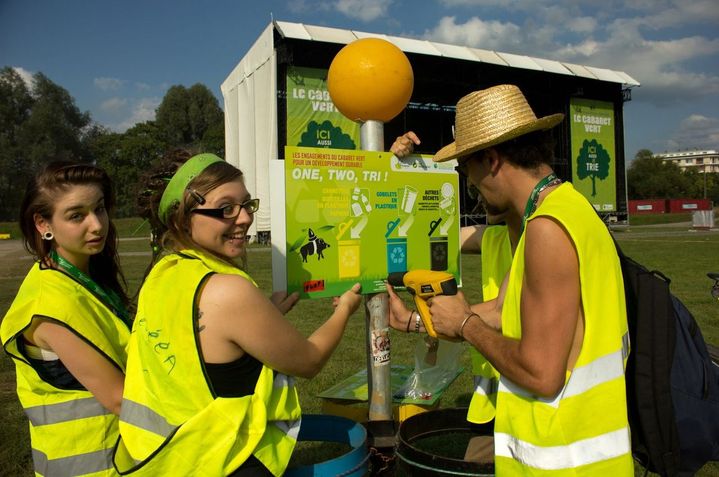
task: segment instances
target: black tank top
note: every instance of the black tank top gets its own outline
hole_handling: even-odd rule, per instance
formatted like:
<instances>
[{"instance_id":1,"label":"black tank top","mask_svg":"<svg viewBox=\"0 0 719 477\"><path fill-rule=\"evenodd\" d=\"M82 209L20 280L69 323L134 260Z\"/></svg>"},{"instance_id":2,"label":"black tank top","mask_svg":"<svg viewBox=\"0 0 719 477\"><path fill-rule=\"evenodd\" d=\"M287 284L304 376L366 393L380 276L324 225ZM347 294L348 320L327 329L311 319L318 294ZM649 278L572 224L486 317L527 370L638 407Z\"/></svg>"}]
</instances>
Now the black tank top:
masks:
<instances>
[{"instance_id":1,"label":"black tank top","mask_svg":"<svg viewBox=\"0 0 719 477\"><path fill-rule=\"evenodd\" d=\"M205 363L205 368L210 382L214 390L215 394L219 397L240 397L249 395L253 393L262 368L262 363L248 354L244 354L243 356L233 362L225 363Z\"/></svg>"},{"instance_id":2,"label":"black tank top","mask_svg":"<svg viewBox=\"0 0 719 477\"><path fill-rule=\"evenodd\" d=\"M249 395L253 393L262 368L262 363L247 353L237 360L227 363L205 363L205 367L209 381L218 397L240 397ZM238 469L231 473L229 477L272 477L272 473L252 454Z\"/></svg>"}]
</instances>

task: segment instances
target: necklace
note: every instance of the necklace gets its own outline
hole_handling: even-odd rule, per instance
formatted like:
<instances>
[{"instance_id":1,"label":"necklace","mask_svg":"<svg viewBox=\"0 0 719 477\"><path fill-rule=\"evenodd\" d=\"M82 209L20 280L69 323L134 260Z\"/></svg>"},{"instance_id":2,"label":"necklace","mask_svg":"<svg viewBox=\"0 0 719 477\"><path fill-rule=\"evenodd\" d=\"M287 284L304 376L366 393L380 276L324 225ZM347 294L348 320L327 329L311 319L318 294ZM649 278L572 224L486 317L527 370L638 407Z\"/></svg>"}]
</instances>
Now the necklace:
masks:
<instances>
[{"instance_id":1,"label":"necklace","mask_svg":"<svg viewBox=\"0 0 719 477\"><path fill-rule=\"evenodd\" d=\"M53 249L50 253L50 258L62 269L75 279L104 303L117 316L126 324L130 324L129 314L120 297L112 290L106 290L98 284L89 276L60 255Z\"/></svg>"},{"instance_id":2,"label":"necklace","mask_svg":"<svg viewBox=\"0 0 719 477\"><path fill-rule=\"evenodd\" d=\"M520 232L520 237L523 232L525 227L526 221L536 209L539 197L540 194L548 187L560 184L562 181L557 177L555 173L551 173L539 181L534 187L527 201L522 221L522 226Z\"/></svg>"}]
</instances>

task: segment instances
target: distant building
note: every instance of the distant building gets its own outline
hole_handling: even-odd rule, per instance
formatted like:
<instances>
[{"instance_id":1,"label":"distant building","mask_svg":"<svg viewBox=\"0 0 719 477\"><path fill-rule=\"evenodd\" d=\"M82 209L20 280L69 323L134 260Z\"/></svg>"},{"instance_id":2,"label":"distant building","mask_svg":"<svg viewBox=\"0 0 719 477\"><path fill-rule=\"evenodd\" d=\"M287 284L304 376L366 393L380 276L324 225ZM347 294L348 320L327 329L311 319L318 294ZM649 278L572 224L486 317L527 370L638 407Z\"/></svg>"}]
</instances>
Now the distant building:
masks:
<instances>
[{"instance_id":1,"label":"distant building","mask_svg":"<svg viewBox=\"0 0 719 477\"><path fill-rule=\"evenodd\" d=\"M655 154L655 156L665 161L670 161L677 165L682 171L689 170L696 170L700 173L708 172L709 173L719 173L719 153L715 150L696 150L692 151L684 151Z\"/></svg>"}]
</instances>

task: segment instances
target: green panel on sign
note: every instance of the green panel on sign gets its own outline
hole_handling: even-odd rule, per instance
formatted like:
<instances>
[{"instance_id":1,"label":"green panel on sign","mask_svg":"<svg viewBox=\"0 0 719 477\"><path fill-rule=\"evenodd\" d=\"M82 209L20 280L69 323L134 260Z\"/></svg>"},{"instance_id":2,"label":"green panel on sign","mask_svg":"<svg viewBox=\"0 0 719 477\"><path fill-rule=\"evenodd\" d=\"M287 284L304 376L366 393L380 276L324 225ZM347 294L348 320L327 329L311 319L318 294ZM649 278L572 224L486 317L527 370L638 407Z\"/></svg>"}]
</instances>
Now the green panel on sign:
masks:
<instances>
[{"instance_id":1,"label":"green panel on sign","mask_svg":"<svg viewBox=\"0 0 719 477\"><path fill-rule=\"evenodd\" d=\"M413 156L400 160L390 153L316 148L287 147L285 151L286 215L286 262L288 292L299 291L303 297L327 297L341 294L357 282L361 282L363 294L385 291L384 281L389 273L417 269L445 271L454 275L460 284L459 239L459 205L458 178L452 163L434 164L429 157Z\"/></svg>"},{"instance_id":2,"label":"green panel on sign","mask_svg":"<svg viewBox=\"0 0 719 477\"><path fill-rule=\"evenodd\" d=\"M570 117L572 156L572 180L574 187L588 199L599 212L616 211L616 161L614 111L612 103L576 98L571 100L570 107Z\"/></svg>"},{"instance_id":3,"label":"green panel on sign","mask_svg":"<svg viewBox=\"0 0 719 477\"><path fill-rule=\"evenodd\" d=\"M287 89L286 93L287 115L287 146L318 147L340 149L357 149L359 145L359 124L348 119L337 110L330 97L326 84L327 70L322 69L295 67L289 66L287 73Z\"/></svg>"}]
</instances>

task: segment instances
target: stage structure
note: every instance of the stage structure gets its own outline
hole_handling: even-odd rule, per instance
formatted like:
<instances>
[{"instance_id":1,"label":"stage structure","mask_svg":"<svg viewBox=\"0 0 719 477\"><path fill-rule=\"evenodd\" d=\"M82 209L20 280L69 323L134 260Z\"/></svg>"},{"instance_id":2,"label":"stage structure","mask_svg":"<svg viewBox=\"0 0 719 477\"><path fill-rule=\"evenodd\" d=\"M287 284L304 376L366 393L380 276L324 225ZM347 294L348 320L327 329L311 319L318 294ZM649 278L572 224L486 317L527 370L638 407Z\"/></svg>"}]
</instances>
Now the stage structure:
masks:
<instances>
[{"instance_id":1,"label":"stage structure","mask_svg":"<svg viewBox=\"0 0 719 477\"><path fill-rule=\"evenodd\" d=\"M249 192L262 200L250 233L254 236L268 233L271 227L270 204L270 161L284 159L285 146L324 147L359 150L359 126L341 115L334 106L327 90L327 72L333 58L342 47L358 38L377 37L390 41L406 53L414 72L414 89L408 106L401 114L384 125L384 142L388 148L397 136L408 130L416 131L423 141L417 153L431 154L453 140L454 106L461 97L472 91L504 83L515 84L521 88L538 117L563 111L566 120L557 129L557 145L554 169L562 179L571 181L608 221L626 221L627 215L623 112L623 104L631 99L631 88L639 86L637 81L624 72L520 55L401 37L278 21L269 24L221 86L225 108L226 160L243 170ZM460 183L460 207L464 223L480 218L472 214L473 205L467 196L465 184Z\"/></svg>"}]
</instances>

